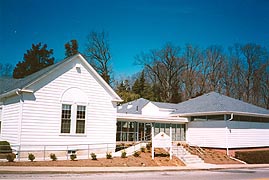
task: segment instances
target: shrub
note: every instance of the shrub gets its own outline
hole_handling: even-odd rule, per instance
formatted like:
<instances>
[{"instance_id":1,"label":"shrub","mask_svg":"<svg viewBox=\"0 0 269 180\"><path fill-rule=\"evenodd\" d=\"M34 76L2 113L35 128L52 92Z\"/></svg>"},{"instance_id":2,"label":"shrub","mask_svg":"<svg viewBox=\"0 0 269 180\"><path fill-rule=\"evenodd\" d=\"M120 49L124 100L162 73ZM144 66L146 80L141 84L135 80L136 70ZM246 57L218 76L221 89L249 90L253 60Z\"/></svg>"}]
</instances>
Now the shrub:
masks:
<instances>
[{"instance_id":1,"label":"shrub","mask_svg":"<svg viewBox=\"0 0 269 180\"><path fill-rule=\"evenodd\" d=\"M133 155L133 156L138 157L140 156L140 152L139 151L135 151Z\"/></svg>"},{"instance_id":2,"label":"shrub","mask_svg":"<svg viewBox=\"0 0 269 180\"><path fill-rule=\"evenodd\" d=\"M28 155L28 159L32 162L33 162L35 158L34 154L30 153Z\"/></svg>"},{"instance_id":3,"label":"shrub","mask_svg":"<svg viewBox=\"0 0 269 180\"><path fill-rule=\"evenodd\" d=\"M13 153L9 153L6 157L6 158L8 161L9 162L14 162L14 160L16 157L17 156Z\"/></svg>"},{"instance_id":4,"label":"shrub","mask_svg":"<svg viewBox=\"0 0 269 180\"><path fill-rule=\"evenodd\" d=\"M57 159L56 155L53 153L52 154L51 152L50 157L52 161L56 161Z\"/></svg>"},{"instance_id":5,"label":"shrub","mask_svg":"<svg viewBox=\"0 0 269 180\"><path fill-rule=\"evenodd\" d=\"M126 158L127 156L127 155L126 151L122 151L121 154L121 158Z\"/></svg>"},{"instance_id":6,"label":"shrub","mask_svg":"<svg viewBox=\"0 0 269 180\"><path fill-rule=\"evenodd\" d=\"M149 144L148 142L146 146L147 150L150 150L152 146L152 143L150 141Z\"/></svg>"},{"instance_id":7,"label":"shrub","mask_svg":"<svg viewBox=\"0 0 269 180\"><path fill-rule=\"evenodd\" d=\"M141 152L145 152L146 151L145 147L142 147L140 148Z\"/></svg>"},{"instance_id":8,"label":"shrub","mask_svg":"<svg viewBox=\"0 0 269 180\"><path fill-rule=\"evenodd\" d=\"M77 157L76 154L70 154L70 158L73 162Z\"/></svg>"},{"instance_id":9,"label":"shrub","mask_svg":"<svg viewBox=\"0 0 269 180\"><path fill-rule=\"evenodd\" d=\"M9 142L5 141L0 141L0 153L12 153L12 150Z\"/></svg>"},{"instance_id":10,"label":"shrub","mask_svg":"<svg viewBox=\"0 0 269 180\"><path fill-rule=\"evenodd\" d=\"M92 160L97 160L97 155L94 153L89 154L91 155Z\"/></svg>"},{"instance_id":11,"label":"shrub","mask_svg":"<svg viewBox=\"0 0 269 180\"><path fill-rule=\"evenodd\" d=\"M109 153L106 153L106 158L108 159L112 159L112 155L110 151Z\"/></svg>"},{"instance_id":12,"label":"shrub","mask_svg":"<svg viewBox=\"0 0 269 180\"><path fill-rule=\"evenodd\" d=\"M243 152L237 151L235 152L235 156L236 158L246 162L246 163L251 164L265 164L269 163L269 152L268 150L265 150L261 151L247 151Z\"/></svg>"}]
</instances>

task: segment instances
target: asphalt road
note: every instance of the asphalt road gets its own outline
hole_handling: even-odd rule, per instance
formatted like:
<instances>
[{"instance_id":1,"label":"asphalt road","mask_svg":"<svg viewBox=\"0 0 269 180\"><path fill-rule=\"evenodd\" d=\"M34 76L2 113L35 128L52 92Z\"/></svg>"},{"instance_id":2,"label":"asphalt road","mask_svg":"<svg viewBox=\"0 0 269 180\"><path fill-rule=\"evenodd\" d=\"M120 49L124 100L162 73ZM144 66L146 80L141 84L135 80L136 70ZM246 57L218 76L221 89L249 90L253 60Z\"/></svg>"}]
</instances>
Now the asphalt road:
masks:
<instances>
[{"instance_id":1,"label":"asphalt road","mask_svg":"<svg viewBox=\"0 0 269 180\"><path fill-rule=\"evenodd\" d=\"M259 169L232 169L208 171L190 171L156 172L132 173L115 173L81 174L0 174L0 179L8 179L12 180L16 179L25 180L32 180L34 179L43 180L92 180L90 179L97 180L107 180L105 179L114 180L181 180L179 179L186 180L245 180L269 180L269 168L261 168Z\"/></svg>"}]
</instances>

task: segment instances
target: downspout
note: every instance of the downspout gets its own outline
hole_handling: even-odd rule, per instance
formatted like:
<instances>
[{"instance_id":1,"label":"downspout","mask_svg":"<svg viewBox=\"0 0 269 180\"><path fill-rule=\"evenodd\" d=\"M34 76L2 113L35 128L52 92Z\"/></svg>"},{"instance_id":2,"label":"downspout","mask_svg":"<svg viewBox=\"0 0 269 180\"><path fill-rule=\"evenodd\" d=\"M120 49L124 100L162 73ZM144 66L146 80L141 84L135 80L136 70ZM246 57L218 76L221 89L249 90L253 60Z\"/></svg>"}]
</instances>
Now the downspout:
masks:
<instances>
[{"instance_id":1,"label":"downspout","mask_svg":"<svg viewBox=\"0 0 269 180\"><path fill-rule=\"evenodd\" d=\"M228 140L228 130L229 132L228 125L228 121L234 120L233 119L233 113L231 113L231 117L227 120L226 121L226 134L225 132L226 138L226 155L229 156L229 146L228 143L229 145ZM226 117L225 118L226 120Z\"/></svg>"}]
</instances>

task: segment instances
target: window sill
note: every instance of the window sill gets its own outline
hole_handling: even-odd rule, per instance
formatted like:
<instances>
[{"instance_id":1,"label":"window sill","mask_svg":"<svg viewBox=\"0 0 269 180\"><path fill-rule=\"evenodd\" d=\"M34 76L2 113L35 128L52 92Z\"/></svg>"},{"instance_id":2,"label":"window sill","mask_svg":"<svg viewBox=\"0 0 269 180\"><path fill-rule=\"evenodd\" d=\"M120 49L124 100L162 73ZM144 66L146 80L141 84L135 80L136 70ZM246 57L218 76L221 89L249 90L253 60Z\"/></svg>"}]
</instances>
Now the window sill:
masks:
<instances>
[{"instance_id":1,"label":"window sill","mask_svg":"<svg viewBox=\"0 0 269 180\"><path fill-rule=\"evenodd\" d=\"M60 136L64 136L77 137L85 137L88 135L86 134L72 134L66 133L62 133L58 135Z\"/></svg>"}]
</instances>

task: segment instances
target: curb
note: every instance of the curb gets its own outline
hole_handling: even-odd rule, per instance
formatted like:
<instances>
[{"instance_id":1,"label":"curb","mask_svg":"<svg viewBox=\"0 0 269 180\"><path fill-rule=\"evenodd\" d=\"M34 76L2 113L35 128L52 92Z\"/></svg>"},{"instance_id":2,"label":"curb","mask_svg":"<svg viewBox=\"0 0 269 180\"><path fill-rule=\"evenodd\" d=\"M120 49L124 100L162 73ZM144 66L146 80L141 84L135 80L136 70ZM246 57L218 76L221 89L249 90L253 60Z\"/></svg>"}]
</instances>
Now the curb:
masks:
<instances>
[{"instance_id":1,"label":"curb","mask_svg":"<svg viewBox=\"0 0 269 180\"><path fill-rule=\"evenodd\" d=\"M74 174L89 173L132 173L149 172L176 171L212 171L216 170L235 169L244 169L265 168L269 168L269 164L249 165L242 165L238 166L230 165L211 165L213 166L208 165L208 167L200 165L200 167L189 166L177 167L173 167L169 166L167 167L163 166L151 167L37 167L17 166L0 166L0 174L66 174L70 173Z\"/></svg>"}]
</instances>

